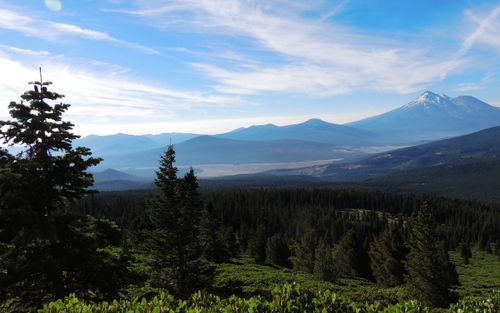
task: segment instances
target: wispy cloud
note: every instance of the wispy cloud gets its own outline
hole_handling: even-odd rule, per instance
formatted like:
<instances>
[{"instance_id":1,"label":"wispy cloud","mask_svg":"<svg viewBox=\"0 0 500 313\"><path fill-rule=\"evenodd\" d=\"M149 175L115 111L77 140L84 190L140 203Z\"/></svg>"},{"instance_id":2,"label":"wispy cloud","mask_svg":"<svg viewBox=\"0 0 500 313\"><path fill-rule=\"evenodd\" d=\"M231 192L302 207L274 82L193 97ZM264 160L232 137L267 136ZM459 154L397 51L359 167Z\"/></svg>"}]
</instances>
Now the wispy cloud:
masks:
<instances>
[{"instance_id":1,"label":"wispy cloud","mask_svg":"<svg viewBox=\"0 0 500 313\"><path fill-rule=\"evenodd\" d=\"M494 80L494 76L493 73L489 72L483 78L478 81L469 82L457 84L459 85L454 89L457 91L465 92L470 91L479 90L484 88Z\"/></svg>"},{"instance_id":2,"label":"wispy cloud","mask_svg":"<svg viewBox=\"0 0 500 313\"><path fill-rule=\"evenodd\" d=\"M462 44L460 49L457 53L457 57L460 57L466 54L475 44L479 43L494 47L500 54L500 5L499 5L486 15L484 18L475 13L471 11L467 11L466 14L469 18L477 24L477 26L474 31L465 38Z\"/></svg>"},{"instance_id":3,"label":"wispy cloud","mask_svg":"<svg viewBox=\"0 0 500 313\"><path fill-rule=\"evenodd\" d=\"M64 36L71 36L91 40L108 42L140 50L147 53L154 54L159 54L159 52L155 49L138 44L118 39L106 33L81 27L73 24L60 23L43 20L27 16L10 9L0 8L0 29L5 29L19 32L26 36L42 38L48 40L55 40ZM43 24L43 28L39 26Z\"/></svg>"},{"instance_id":4,"label":"wispy cloud","mask_svg":"<svg viewBox=\"0 0 500 313\"><path fill-rule=\"evenodd\" d=\"M437 54L426 48L419 48L409 42L399 42L389 38L363 33L337 23L325 21L325 16L314 19L302 17L305 11L311 10L311 6L303 7L298 6L284 12L283 7L277 7L273 2L236 0L225 1L209 0L192 1L188 0L179 0L169 1L138 1L139 8L131 13L154 20L154 25L168 30L172 29L221 35L234 35L248 38L261 48L274 53L281 58L279 65L272 63L263 64L253 70L228 68L220 65L195 63L194 67L215 80L217 89L224 92L250 94L272 91L301 92L318 95L328 95L346 93L356 90L380 90L401 93L413 92L445 78L450 73L464 65L465 61L461 58L450 58L453 52ZM327 17L335 16L346 2L342 0L330 13Z\"/></svg>"},{"instance_id":5,"label":"wispy cloud","mask_svg":"<svg viewBox=\"0 0 500 313\"><path fill-rule=\"evenodd\" d=\"M197 108L239 104L241 101L239 97L185 90L180 90L133 79L125 74L126 70L118 66L97 62L75 62L62 56L51 57L42 52L28 51L23 58L18 52L25 50L13 47L0 46L0 67L6 75L0 75L0 118L7 118L7 105L10 101L18 100L20 95L29 87L26 83L29 78L36 76L37 65L42 64L44 75L49 80L54 82L54 89L67 96L63 101L73 104L68 116L78 125L81 132L86 133L92 132L91 127L98 126L109 129L109 124L124 125L130 124L167 123L177 116L178 111L189 111Z\"/></svg>"}]
</instances>

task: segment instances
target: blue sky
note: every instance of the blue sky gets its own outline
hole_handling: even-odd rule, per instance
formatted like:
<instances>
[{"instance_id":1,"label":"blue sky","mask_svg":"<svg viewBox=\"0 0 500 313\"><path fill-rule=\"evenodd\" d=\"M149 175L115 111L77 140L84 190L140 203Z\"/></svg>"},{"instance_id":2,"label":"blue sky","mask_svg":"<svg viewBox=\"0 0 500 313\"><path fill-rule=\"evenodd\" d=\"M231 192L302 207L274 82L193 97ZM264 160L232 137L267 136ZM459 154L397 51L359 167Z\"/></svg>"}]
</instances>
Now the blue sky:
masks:
<instances>
[{"instance_id":1,"label":"blue sky","mask_svg":"<svg viewBox=\"0 0 500 313\"><path fill-rule=\"evenodd\" d=\"M45 78L54 82L53 89L66 95L65 102L73 104L66 116L76 124L75 130L80 134L110 134L119 132L135 134L171 132L217 133L252 124L274 123L281 125L299 122L314 117L337 123L344 123L388 111L409 102L426 89L454 96L466 94L475 96L493 105L500 106L500 2L475 0L404 1L374 0L289 1L279 0L99 0L22 0L10 1L0 0L0 120L8 117L7 104L28 88L27 82L37 78L37 67L42 66Z\"/></svg>"}]
</instances>

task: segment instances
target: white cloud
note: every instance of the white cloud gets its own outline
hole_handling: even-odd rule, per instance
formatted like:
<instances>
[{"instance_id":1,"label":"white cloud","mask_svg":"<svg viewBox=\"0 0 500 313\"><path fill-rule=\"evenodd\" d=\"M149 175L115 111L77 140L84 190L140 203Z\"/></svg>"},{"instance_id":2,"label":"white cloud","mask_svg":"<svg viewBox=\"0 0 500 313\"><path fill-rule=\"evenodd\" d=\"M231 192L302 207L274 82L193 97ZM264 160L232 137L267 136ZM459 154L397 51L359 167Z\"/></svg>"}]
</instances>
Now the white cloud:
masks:
<instances>
[{"instance_id":1,"label":"white cloud","mask_svg":"<svg viewBox=\"0 0 500 313\"><path fill-rule=\"evenodd\" d=\"M201 107L240 104L241 100L234 96L225 96L215 93L205 93L194 91L181 90L134 80L129 76L125 75L126 71L117 66L98 62L74 62L62 56L52 57L32 51L29 55L22 57L14 51L19 48L0 46L0 67L4 75L0 75L0 119L8 118L7 105L10 101L18 101L20 95L28 88L27 81L36 79L38 64L42 65L44 76L47 80L54 82L53 90L66 95L63 101L73 105L66 116L78 125L76 129L83 133L92 132L92 127L97 127L103 129L116 129L116 125L141 124L146 127L151 123L167 123L177 116L179 111L188 111ZM126 127L121 131L127 131Z\"/></svg>"},{"instance_id":2,"label":"white cloud","mask_svg":"<svg viewBox=\"0 0 500 313\"><path fill-rule=\"evenodd\" d=\"M28 36L42 38L48 40L55 40L64 36L70 36L82 38L90 40L103 41L113 43L140 50L147 53L154 54L159 54L159 52L155 49L138 44L118 39L104 32L83 28L77 25L47 21L30 17L19 13L9 9L0 8L0 29L4 29L16 31Z\"/></svg>"},{"instance_id":3,"label":"white cloud","mask_svg":"<svg viewBox=\"0 0 500 313\"><path fill-rule=\"evenodd\" d=\"M5 45L0 44L0 49L1 49L13 52L18 54L30 56L48 56L51 54L47 51L38 51L29 49L21 48Z\"/></svg>"},{"instance_id":4,"label":"white cloud","mask_svg":"<svg viewBox=\"0 0 500 313\"><path fill-rule=\"evenodd\" d=\"M479 90L484 88L490 83L494 80L494 75L490 72L485 75L481 80L477 81L462 83L458 84L455 90L458 91L464 92L469 91Z\"/></svg>"},{"instance_id":5,"label":"white cloud","mask_svg":"<svg viewBox=\"0 0 500 313\"><path fill-rule=\"evenodd\" d=\"M460 49L457 53L457 57L465 55L475 44L480 43L489 46L494 47L500 54L500 6L496 6L485 18L479 17L476 13L469 11L465 14L473 21L478 24L474 31L465 38Z\"/></svg>"},{"instance_id":6,"label":"white cloud","mask_svg":"<svg viewBox=\"0 0 500 313\"><path fill-rule=\"evenodd\" d=\"M230 93L253 94L272 91L291 92L299 92L317 95L330 95L348 93L354 90L372 90L405 93L417 91L437 81L443 80L451 72L463 66L466 62L461 58L450 58L454 52L436 54L427 48L416 48L412 43L396 41L388 37L366 34L333 22L326 21L329 17L334 17L346 2L342 1L326 16L318 19L304 18L303 13L312 9L318 3L314 2L304 7L295 2L293 8L267 1L257 0L232 0L228 1L206 0L175 0L171 1L152 0L138 2L139 9L130 13L147 18L153 25L167 30L186 31L224 35L233 35L249 39L260 48L274 53L281 58L279 64L268 62L253 69L244 68L240 70L209 64L194 64L195 68L215 80L217 90Z\"/></svg>"}]
</instances>

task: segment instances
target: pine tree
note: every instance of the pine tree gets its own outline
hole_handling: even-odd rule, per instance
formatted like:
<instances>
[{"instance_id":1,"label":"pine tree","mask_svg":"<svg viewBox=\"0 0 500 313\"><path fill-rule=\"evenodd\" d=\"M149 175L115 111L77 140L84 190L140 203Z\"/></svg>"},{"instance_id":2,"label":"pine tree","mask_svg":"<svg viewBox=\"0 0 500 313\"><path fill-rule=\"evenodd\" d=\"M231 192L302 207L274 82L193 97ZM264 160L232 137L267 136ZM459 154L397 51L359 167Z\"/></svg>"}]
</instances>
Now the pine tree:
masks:
<instances>
[{"instance_id":1,"label":"pine tree","mask_svg":"<svg viewBox=\"0 0 500 313\"><path fill-rule=\"evenodd\" d=\"M221 263L227 261L232 255L231 249L234 244L234 237L230 231L228 234L223 224L223 214L213 206L212 202L208 202L204 208L201 226L201 238L203 250L203 253L207 260L217 263Z\"/></svg>"},{"instance_id":2,"label":"pine tree","mask_svg":"<svg viewBox=\"0 0 500 313\"><path fill-rule=\"evenodd\" d=\"M460 254L465 265L469 264L469 260L472 256L472 252L470 246L471 245L467 242L462 242L460 245Z\"/></svg>"},{"instance_id":3,"label":"pine tree","mask_svg":"<svg viewBox=\"0 0 500 313\"><path fill-rule=\"evenodd\" d=\"M88 148L81 147L73 148L71 142L79 137L71 132L74 124L62 120L62 114L69 108L70 104L57 103L53 105L49 104L46 100L55 101L64 97L64 96L46 89L52 82L43 82L40 76L40 81L29 83L34 85L34 90L27 91L21 96L22 100L20 103L12 102L8 106L13 120L0 121L0 137L7 145L20 145L26 148L9 164L13 171L22 176L22 180L15 183L22 188L23 198L23 204L37 209L40 216L49 216L66 202L80 198L88 192L86 188L91 186L93 182L93 176L86 171L89 167L97 165L101 159L90 157L91 153Z\"/></svg>"},{"instance_id":4,"label":"pine tree","mask_svg":"<svg viewBox=\"0 0 500 313\"><path fill-rule=\"evenodd\" d=\"M119 230L114 223L79 214L72 209L73 202L89 192L88 187L92 186L93 176L86 169L99 163L100 159L91 157L90 149L81 147L73 148L72 143L78 136L72 133L73 124L62 120L63 113L69 108L69 104L50 103L64 97L47 89L51 82L43 82L40 76L40 81L33 82L34 89L23 93L21 103L11 102L9 107L12 120L0 122L0 137L7 145L19 145L24 150L15 156L2 149L0 155L0 302L6 297L18 299L23 310L54 298L63 296L71 292L90 291L96 297L116 297L120 285L126 277L126 269L118 247ZM89 298L89 292L80 295Z\"/></svg>"},{"instance_id":5,"label":"pine tree","mask_svg":"<svg viewBox=\"0 0 500 313\"><path fill-rule=\"evenodd\" d=\"M359 260L356 252L357 248L357 243L355 234L353 230L349 230L341 239L338 244L334 248L333 258L336 267L336 271L340 274L346 276L355 277L359 276L360 271Z\"/></svg>"},{"instance_id":6,"label":"pine tree","mask_svg":"<svg viewBox=\"0 0 500 313\"><path fill-rule=\"evenodd\" d=\"M307 231L302 237L296 244L294 248L294 255L291 259L293 264L293 269L297 271L301 271L311 273L313 273L314 269L315 251L317 244L317 240L315 234L311 231Z\"/></svg>"},{"instance_id":7,"label":"pine tree","mask_svg":"<svg viewBox=\"0 0 500 313\"><path fill-rule=\"evenodd\" d=\"M253 233L250 239L249 244L249 249L250 255L254 258L255 262L260 263L264 263L266 259L266 252L267 232L266 228L263 224L259 224L256 229Z\"/></svg>"},{"instance_id":8,"label":"pine tree","mask_svg":"<svg viewBox=\"0 0 500 313\"><path fill-rule=\"evenodd\" d=\"M404 277L406 273L405 264L407 249L405 245L401 231L396 225L389 225L382 234L373 241L370 246L369 254L371 261L371 268L374 276L378 284L383 287L392 287L400 285L404 283Z\"/></svg>"},{"instance_id":9,"label":"pine tree","mask_svg":"<svg viewBox=\"0 0 500 313\"><path fill-rule=\"evenodd\" d=\"M332 251L331 247L327 244L325 240L321 239L318 244L315 250L314 275L320 279L328 281L333 282L337 279L337 274L336 272L332 255Z\"/></svg>"},{"instance_id":10,"label":"pine tree","mask_svg":"<svg viewBox=\"0 0 500 313\"><path fill-rule=\"evenodd\" d=\"M285 239L280 234L275 234L268 239L266 245L266 263L290 268L291 264L289 259L291 254L287 243Z\"/></svg>"},{"instance_id":11,"label":"pine tree","mask_svg":"<svg viewBox=\"0 0 500 313\"><path fill-rule=\"evenodd\" d=\"M197 180L192 169L181 180L177 176L178 169L174 166L175 158L174 148L171 144L160 159L160 165L155 182L159 190L159 194L149 201L147 211L152 227L149 231L146 246L152 257L152 285L158 287L165 288L177 295L184 296L209 284L213 270L202 257L203 252L200 242L200 219L202 212L202 205L199 197Z\"/></svg>"},{"instance_id":12,"label":"pine tree","mask_svg":"<svg viewBox=\"0 0 500 313\"><path fill-rule=\"evenodd\" d=\"M456 299L453 290L458 284L458 276L454 266L451 262L447 251L444 245L438 239L438 235L436 227L427 204L425 203L416 216L411 221L409 229L409 237L408 241L409 249L409 253L407 259L407 286L410 296L428 305L444 307Z\"/></svg>"}]
</instances>

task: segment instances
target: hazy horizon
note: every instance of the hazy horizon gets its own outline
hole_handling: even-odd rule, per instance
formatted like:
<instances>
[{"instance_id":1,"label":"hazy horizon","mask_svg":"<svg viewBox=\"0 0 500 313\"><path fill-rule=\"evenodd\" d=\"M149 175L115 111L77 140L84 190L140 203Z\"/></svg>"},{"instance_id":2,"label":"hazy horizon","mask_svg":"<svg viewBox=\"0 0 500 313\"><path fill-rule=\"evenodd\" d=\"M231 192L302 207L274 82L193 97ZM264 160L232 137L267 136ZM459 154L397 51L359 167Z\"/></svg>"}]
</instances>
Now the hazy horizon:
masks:
<instances>
[{"instance_id":1,"label":"hazy horizon","mask_svg":"<svg viewBox=\"0 0 500 313\"><path fill-rule=\"evenodd\" d=\"M38 79L38 66L43 67L44 79L54 82L52 89L67 96L64 101L72 105L65 118L75 123L75 131L82 136L91 134L104 135L123 133L138 135L171 132L217 134L248 126L266 124L289 125L315 118L338 124L343 124L380 114L404 105L426 90L451 96L470 95L500 108L500 97L498 93L500 41L500 6L497 1L381 1L359 2L346 0L332 1L273 1L247 0L215 1L114 0L81 2L60 0L14 1L0 0L0 119L8 119L7 105L11 101L19 101L19 95L30 87L26 82Z\"/></svg>"}]
</instances>

